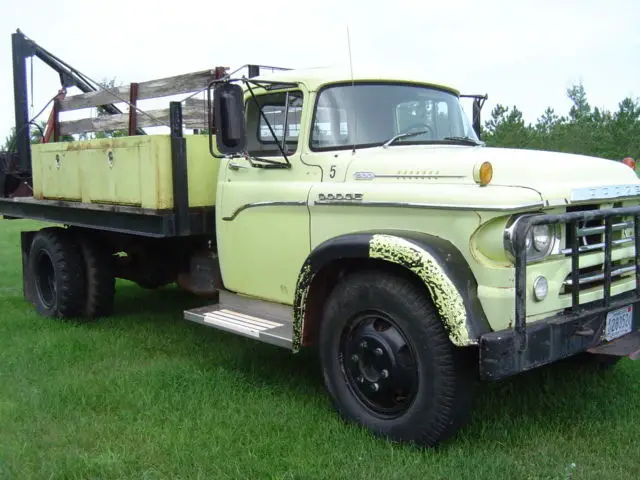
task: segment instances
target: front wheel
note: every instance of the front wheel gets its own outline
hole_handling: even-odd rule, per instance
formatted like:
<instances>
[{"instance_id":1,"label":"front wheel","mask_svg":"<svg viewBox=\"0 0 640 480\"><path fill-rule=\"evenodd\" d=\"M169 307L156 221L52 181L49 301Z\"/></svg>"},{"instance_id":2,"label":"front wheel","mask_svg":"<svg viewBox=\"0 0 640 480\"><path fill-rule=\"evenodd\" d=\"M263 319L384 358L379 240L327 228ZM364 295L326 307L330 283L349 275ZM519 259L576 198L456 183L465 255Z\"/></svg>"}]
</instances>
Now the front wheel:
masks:
<instances>
[{"instance_id":1,"label":"front wheel","mask_svg":"<svg viewBox=\"0 0 640 480\"><path fill-rule=\"evenodd\" d=\"M327 302L320 334L320 354L325 384L335 407L345 420L363 425L377 435L397 441L433 446L453 435L467 421L471 408L474 379L473 364L465 362L467 355L452 345L431 301L424 292L405 279L383 273L364 272L351 275L335 288Z\"/></svg>"}]
</instances>

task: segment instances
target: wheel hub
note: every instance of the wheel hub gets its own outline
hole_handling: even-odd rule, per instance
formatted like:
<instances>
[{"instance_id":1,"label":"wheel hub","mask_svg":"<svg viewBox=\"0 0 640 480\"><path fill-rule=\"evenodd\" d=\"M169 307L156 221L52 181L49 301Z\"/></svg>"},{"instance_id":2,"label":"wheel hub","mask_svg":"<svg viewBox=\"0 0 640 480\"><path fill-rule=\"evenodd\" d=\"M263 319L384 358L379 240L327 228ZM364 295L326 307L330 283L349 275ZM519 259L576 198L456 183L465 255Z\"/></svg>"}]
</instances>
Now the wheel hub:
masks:
<instances>
[{"instance_id":1,"label":"wheel hub","mask_svg":"<svg viewBox=\"0 0 640 480\"><path fill-rule=\"evenodd\" d=\"M366 381L370 383L377 382L383 378L388 378L388 372L393 368L394 360L394 354L388 346L380 339L369 336L365 336L357 347L358 352L355 356L357 365L354 366L354 370Z\"/></svg>"},{"instance_id":2,"label":"wheel hub","mask_svg":"<svg viewBox=\"0 0 640 480\"><path fill-rule=\"evenodd\" d=\"M405 411L411 404L417 388L417 366L408 343L397 326L387 319L376 316L369 316L357 320L342 341L343 365L348 383L360 401L368 408L377 414L396 416Z\"/></svg>"}]
</instances>

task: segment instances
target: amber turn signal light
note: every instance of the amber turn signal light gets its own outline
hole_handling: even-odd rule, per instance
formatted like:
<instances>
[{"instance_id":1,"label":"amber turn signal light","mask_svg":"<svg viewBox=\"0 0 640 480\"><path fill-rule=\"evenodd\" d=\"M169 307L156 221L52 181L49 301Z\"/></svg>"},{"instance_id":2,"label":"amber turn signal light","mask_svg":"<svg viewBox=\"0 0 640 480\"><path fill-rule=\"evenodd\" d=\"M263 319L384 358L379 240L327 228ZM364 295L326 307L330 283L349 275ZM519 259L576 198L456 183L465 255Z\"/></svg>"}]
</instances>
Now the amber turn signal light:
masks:
<instances>
[{"instance_id":1,"label":"amber turn signal light","mask_svg":"<svg viewBox=\"0 0 640 480\"><path fill-rule=\"evenodd\" d=\"M491 162L486 161L478 165L474 166L474 170L473 175L474 179L479 185L484 186L490 183L492 179L493 173L493 168Z\"/></svg>"}]
</instances>

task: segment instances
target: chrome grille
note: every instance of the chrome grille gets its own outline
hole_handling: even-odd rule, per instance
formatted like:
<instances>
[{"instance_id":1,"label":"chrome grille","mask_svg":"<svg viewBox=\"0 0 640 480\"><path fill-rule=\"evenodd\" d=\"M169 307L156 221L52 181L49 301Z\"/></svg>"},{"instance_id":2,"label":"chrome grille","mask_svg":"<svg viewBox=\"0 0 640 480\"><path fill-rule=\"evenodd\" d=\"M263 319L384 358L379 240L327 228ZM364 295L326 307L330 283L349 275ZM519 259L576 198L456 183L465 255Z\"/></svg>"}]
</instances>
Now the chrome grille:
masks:
<instances>
[{"instance_id":1,"label":"chrome grille","mask_svg":"<svg viewBox=\"0 0 640 480\"><path fill-rule=\"evenodd\" d=\"M578 236L584 240L584 244L580 245L578 249L580 253L600 250L604 249L605 245L604 241L599 240L591 244L588 238L592 238L597 235L600 236L604 235L605 228L603 225L598 226L578 228ZM626 229L633 228L633 221L621 222L612 225L612 232L622 232ZM615 247L627 244L631 244L634 239L633 235L628 237L620 238L612 240L612 246ZM572 250L571 247L562 249L562 254L570 254Z\"/></svg>"},{"instance_id":2,"label":"chrome grille","mask_svg":"<svg viewBox=\"0 0 640 480\"><path fill-rule=\"evenodd\" d=\"M604 279L603 263L596 268L603 271L594 272L592 267L585 269L581 273L578 280L578 285L581 286L590 284L590 287L599 285ZM616 267L615 262L610 276L612 280L622 276L628 273L633 273L635 269L634 265ZM563 284L569 287L573 285L573 281L569 275ZM592 270L591 272L587 270Z\"/></svg>"},{"instance_id":3,"label":"chrome grille","mask_svg":"<svg viewBox=\"0 0 640 480\"><path fill-rule=\"evenodd\" d=\"M597 257L602 257L606 247L605 230L605 219L582 221L577 222L578 249L579 253L577 283L581 291L603 286L605 281L605 269L604 258L599 262ZM634 238L633 233L634 223L632 219L613 217L608 220L611 225L611 255L621 256L617 253L634 246ZM609 278L613 286L635 274L634 254L633 250L628 250L626 255L611 261L611 272ZM570 258L572 252L573 236L573 229L567 225L567 231L565 248L560 253ZM564 280L561 296L571 294L574 283L574 276L570 273ZM578 207L568 208L566 212L592 210L599 210L598 204ZM581 263L582 259L591 261ZM588 262L589 266L580 265Z\"/></svg>"}]
</instances>

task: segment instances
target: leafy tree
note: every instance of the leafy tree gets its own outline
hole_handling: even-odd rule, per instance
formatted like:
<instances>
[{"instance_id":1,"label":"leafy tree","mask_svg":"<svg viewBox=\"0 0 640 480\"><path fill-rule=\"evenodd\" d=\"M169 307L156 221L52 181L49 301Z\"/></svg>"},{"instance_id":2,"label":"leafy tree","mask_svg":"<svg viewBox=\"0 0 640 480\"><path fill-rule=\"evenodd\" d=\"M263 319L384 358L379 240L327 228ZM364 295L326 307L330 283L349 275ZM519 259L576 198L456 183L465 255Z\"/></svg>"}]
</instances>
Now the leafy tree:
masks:
<instances>
[{"instance_id":1,"label":"leafy tree","mask_svg":"<svg viewBox=\"0 0 640 480\"><path fill-rule=\"evenodd\" d=\"M487 135L485 136L486 144L505 147L518 147L527 148L532 139L532 133L529 127L525 124L522 113L516 106L508 107L499 104L491 111L491 119L486 124Z\"/></svg>"},{"instance_id":2,"label":"leafy tree","mask_svg":"<svg viewBox=\"0 0 640 480\"><path fill-rule=\"evenodd\" d=\"M573 104L569 112L570 119L577 121L583 120L588 121L591 119L591 108L587 100L586 93L583 85L581 83L573 86L567 90L567 95Z\"/></svg>"},{"instance_id":3,"label":"leafy tree","mask_svg":"<svg viewBox=\"0 0 640 480\"><path fill-rule=\"evenodd\" d=\"M534 128L538 135L547 135L551 133L560 123L565 121L565 119L558 116L555 112L553 108L549 107L545 110L542 116L538 118L537 122Z\"/></svg>"}]
</instances>

